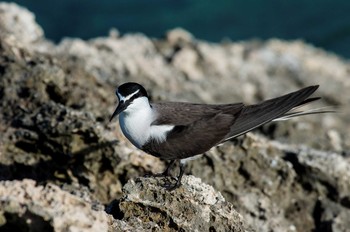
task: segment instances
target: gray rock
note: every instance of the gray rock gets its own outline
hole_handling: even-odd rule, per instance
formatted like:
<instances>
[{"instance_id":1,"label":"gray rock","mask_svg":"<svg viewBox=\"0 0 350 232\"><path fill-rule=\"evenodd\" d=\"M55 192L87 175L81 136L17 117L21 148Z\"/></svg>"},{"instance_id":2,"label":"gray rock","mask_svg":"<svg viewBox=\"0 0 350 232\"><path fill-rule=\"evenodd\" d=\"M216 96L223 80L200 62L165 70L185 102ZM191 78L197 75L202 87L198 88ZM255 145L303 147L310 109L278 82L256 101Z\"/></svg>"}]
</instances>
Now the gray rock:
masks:
<instances>
[{"instance_id":1,"label":"gray rock","mask_svg":"<svg viewBox=\"0 0 350 232\"><path fill-rule=\"evenodd\" d=\"M124 195L117 208L110 211L120 210L119 214L123 215L122 220L114 219L106 214L101 208L92 209L92 202L84 191L75 191L75 196L51 184L45 186L37 185L34 180L10 181L0 181L0 228L4 230L33 231L131 231L198 231L202 230L229 231L252 231L245 224L242 218L233 208L231 204L225 201L221 194L217 192L210 186L201 183L198 178L190 177L184 177L182 191L170 192L159 186L157 181L153 179L141 179L129 181L124 188Z\"/></svg>"},{"instance_id":2,"label":"gray rock","mask_svg":"<svg viewBox=\"0 0 350 232\"><path fill-rule=\"evenodd\" d=\"M350 164L347 159L336 153L316 150L302 145L301 146L282 144L275 141L269 141L259 136L249 133L242 140L238 140L236 145L229 143L213 149L204 156L189 165L188 172L200 178L206 183L211 185L222 193L226 200L232 203L234 207L243 217L249 225L254 225L255 230L264 231L311 231L321 227L326 224L331 228L345 228L349 222L336 214L330 215L327 212L335 207L346 216L350 211L348 202L350 190L349 177Z\"/></svg>"},{"instance_id":3,"label":"gray rock","mask_svg":"<svg viewBox=\"0 0 350 232\"><path fill-rule=\"evenodd\" d=\"M132 223L139 220L145 222L149 222L149 226L159 231L253 231L248 228L243 219L233 208L229 202L226 202L222 195L214 190L211 186L201 183L200 179L190 176L185 176L181 187L175 191L168 191L161 186L161 181L153 178L139 178L128 182L123 188L125 196L121 199L119 204L120 210L123 214L123 220Z\"/></svg>"},{"instance_id":4,"label":"gray rock","mask_svg":"<svg viewBox=\"0 0 350 232\"><path fill-rule=\"evenodd\" d=\"M27 10L13 3L8 3L2 2L0 5L0 23L1 31L0 36L6 34L9 36L13 36L15 39L20 41L26 45L28 45L42 39L44 34L42 28L35 22L35 18L34 14Z\"/></svg>"},{"instance_id":5,"label":"gray rock","mask_svg":"<svg viewBox=\"0 0 350 232\"><path fill-rule=\"evenodd\" d=\"M6 231L95 231L108 231L109 222L106 214L102 211L95 211L91 209L91 205L81 199L61 190L59 187L51 184L44 186L39 186L32 180L24 180L22 181L0 181L0 228Z\"/></svg>"}]
</instances>

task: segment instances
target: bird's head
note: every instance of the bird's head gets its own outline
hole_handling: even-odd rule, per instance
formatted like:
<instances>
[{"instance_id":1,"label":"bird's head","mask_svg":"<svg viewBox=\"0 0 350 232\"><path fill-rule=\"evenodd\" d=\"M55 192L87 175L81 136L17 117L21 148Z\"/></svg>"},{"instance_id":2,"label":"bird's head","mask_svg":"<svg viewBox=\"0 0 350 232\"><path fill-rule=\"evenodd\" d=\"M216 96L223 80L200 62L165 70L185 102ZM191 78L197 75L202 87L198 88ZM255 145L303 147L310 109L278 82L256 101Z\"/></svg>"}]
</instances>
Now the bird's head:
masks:
<instances>
[{"instance_id":1,"label":"bird's head","mask_svg":"<svg viewBox=\"0 0 350 232\"><path fill-rule=\"evenodd\" d=\"M116 116L123 112L128 113L132 113L132 112L137 110L141 110L145 107L149 107L149 101L147 92L143 86L137 83L132 82L128 82L119 86L116 90L116 95L118 98L119 102L117 107L110 119L110 121Z\"/></svg>"}]
</instances>

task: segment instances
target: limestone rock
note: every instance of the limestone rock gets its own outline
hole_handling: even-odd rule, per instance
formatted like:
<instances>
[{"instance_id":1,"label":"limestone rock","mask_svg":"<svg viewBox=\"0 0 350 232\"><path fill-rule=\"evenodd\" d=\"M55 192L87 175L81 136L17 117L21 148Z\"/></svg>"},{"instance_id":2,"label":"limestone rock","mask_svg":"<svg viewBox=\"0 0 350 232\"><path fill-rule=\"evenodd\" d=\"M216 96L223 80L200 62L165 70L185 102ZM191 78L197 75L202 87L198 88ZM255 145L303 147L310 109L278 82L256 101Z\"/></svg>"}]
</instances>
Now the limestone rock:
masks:
<instances>
[{"instance_id":1,"label":"limestone rock","mask_svg":"<svg viewBox=\"0 0 350 232\"><path fill-rule=\"evenodd\" d=\"M44 186L37 185L33 180L25 180L21 181L0 181L0 228L5 231L102 231L108 231L108 221L105 213L92 210L90 205L79 198L61 190L59 187L51 184Z\"/></svg>"},{"instance_id":2,"label":"limestone rock","mask_svg":"<svg viewBox=\"0 0 350 232\"><path fill-rule=\"evenodd\" d=\"M200 178L206 183L223 193L224 198L233 204L235 209L242 215L249 225L254 225L256 230L263 231L311 231L326 225L330 228L345 228L349 221L339 214L346 215L350 213L349 207L350 187L349 176L350 164L348 159L334 152L329 152L312 149L303 145L292 145L282 144L276 141L269 141L259 136L249 133L242 139L237 140L235 145L228 143L216 148L212 149L204 156L195 161L191 162L188 168L188 172Z\"/></svg>"},{"instance_id":3,"label":"limestone rock","mask_svg":"<svg viewBox=\"0 0 350 232\"><path fill-rule=\"evenodd\" d=\"M124 195L119 204L120 210L123 215L122 219L130 223L139 221L148 222L149 226L159 231L253 231L248 228L243 219L234 209L230 203L226 201L221 194L217 192L210 186L202 183L199 179L192 176L184 176L181 187L173 191L168 191L161 186L159 179L149 178L139 178L128 182L124 187Z\"/></svg>"},{"instance_id":4,"label":"limestone rock","mask_svg":"<svg viewBox=\"0 0 350 232\"><path fill-rule=\"evenodd\" d=\"M34 44L42 43L36 48L40 49L40 47L46 47L50 42L44 40L44 33L41 27L36 23L34 14L26 9L23 8L13 3L0 2L0 37L6 40L21 43L28 49L32 49Z\"/></svg>"}]
</instances>

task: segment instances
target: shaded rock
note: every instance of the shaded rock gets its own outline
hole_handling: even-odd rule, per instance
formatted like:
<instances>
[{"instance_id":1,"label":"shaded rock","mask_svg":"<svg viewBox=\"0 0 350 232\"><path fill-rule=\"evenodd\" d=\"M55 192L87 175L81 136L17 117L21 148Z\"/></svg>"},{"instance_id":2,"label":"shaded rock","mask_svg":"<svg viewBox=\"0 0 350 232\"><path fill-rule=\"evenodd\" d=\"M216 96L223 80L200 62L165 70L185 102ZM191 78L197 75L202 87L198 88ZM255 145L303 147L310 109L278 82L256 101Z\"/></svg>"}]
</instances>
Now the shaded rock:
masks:
<instances>
[{"instance_id":1,"label":"shaded rock","mask_svg":"<svg viewBox=\"0 0 350 232\"><path fill-rule=\"evenodd\" d=\"M140 220L147 224L147 229L154 229L157 231L251 231L247 226L241 216L235 211L230 203L226 202L222 195L214 190L211 186L201 183L200 179L190 176L185 176L181 187L174 191L166 191L160 184L159 180L152 178L139 178L128 182L123 189L124 195L119 204L119 211L123 214L122 219L128 223L133 224L138 224Z\"/></svg>"},{"instance_id":2,"label":"shaded rock","mask_svg":"<svg viewBox=\"0 0 350 232\"><path fill-rule=\"evenodd\" d=\"M338 213L330 214L335 209L345 215L350 214L350 209L347 203L350 195L350 187L349 176L350 164L348 160L337 153L315 150L305 146L288 145L273 141L269 141L264 138L248 133L244 138L236 141L237 144L227 143L219 147L211 149L206 155L191 163L188 168L188 172L200 178L206 183L211 185L222 193L226 200L232 203L234 207L243 217L249 225L254 225L255 230L264 231L313 231L325 224L332 228L345 228L350 222Z\"/></svg>"}]
</instances>

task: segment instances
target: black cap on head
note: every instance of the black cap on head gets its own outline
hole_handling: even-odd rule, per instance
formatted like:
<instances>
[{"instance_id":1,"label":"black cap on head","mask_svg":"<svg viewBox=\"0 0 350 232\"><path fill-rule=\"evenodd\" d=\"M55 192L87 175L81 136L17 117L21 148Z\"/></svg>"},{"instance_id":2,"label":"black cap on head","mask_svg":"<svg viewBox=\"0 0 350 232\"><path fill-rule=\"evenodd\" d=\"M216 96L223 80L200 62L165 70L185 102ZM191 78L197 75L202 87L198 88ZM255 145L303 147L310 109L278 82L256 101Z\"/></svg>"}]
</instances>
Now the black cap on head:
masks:
<instances>
[{"instance_id":1,"label":"black cap on head","mask_svg":"<svg viewBox=\"0 0 350 232\"><path fill-rule=\"evenodd\" d=\"M133 97L133 99L144 96L148 98L148 96L147 92L143 86L137 83L133 82L128 82L119 86L116 91L116 95L118 96L118 92L121 96L125 97L130 96L128 95L135 93L137 90L138 92Z\"/></svg>"}]
</instances>

